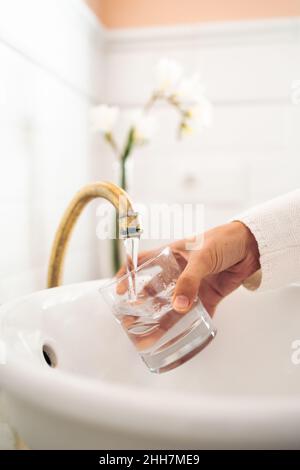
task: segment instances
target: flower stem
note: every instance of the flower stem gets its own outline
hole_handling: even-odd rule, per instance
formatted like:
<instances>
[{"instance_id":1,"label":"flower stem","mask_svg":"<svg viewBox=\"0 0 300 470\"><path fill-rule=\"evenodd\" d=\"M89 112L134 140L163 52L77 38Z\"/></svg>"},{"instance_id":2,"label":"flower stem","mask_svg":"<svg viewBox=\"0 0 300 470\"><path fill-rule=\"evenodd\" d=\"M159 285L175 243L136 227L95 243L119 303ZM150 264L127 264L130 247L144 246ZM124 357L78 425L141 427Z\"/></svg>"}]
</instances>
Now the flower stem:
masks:
<instances>
[{"instance_id":1,"label":"flower stem","mask_svg":"<svg viewBox=\"0 0 300 470\"><path fill-rule=\"evenodd\" d=\"M126 163L125 162L129 156L133 149L134 143L134 128L130 128L126 144L124 150L123 154L121 157L121 159L122 163ZM125 187L121 186L124 190L126 190ZM124 167L124 173L125 171L125 165Z\"/></svg>"},{"instance_id":2,"label":"flower stem","mask_svg":"<svg viewBox=\"0 0 300 470\"><path fill-rule=\"evenodd\" d=\"M120 187L126 191L127 189L127 181L126 162L132 151L134 146L134 130L132 127L129 132L124 151L120 159L120 182L119 180ZM121 249L119 237L119 229L118 216L116 216L116 238L112 240L112 253L114 272L118 271L121 265Z\"/></svg>"},{"instance_id":3,"label":"flower stem","mask_svg":"<svg viewBox=\"0 0 300 470\"><path fill-rule=\"evenodd\" d=\"M119 152L118 147L115 140L113 136L110 132L108 132L104 134L104 137L106 141L111 147L116 154L120 153Z\"/></svg>"},{"instance_id":4,"label":"flower stem","mask_svg":"<svg viewBox=\"0 0 300 470\"><path fill-rule=\"evenodd\" d=\"M112 241L112 258L114 274L118 271L121 265L120 241L118 238L114 238ZM119 230L118 221L118 216L116 216L116 232L117 234Z\"/></svg>"},{"instance_id":5,"label":"flower stem","mask_svg":"<svg viewBox=\"0 0 300 470\"><path fill-rule=\"evenodd\" d=\"M144 108L144 112L148 112L159 98L160 98L160 95L156 93L154 93L150 98L146 104L145 104Z\"/></svg>"},{"instance_id":6,"label":"flower stem","mask_svg":"<svg viewBox=\"0 0 300 470\"><path fill-rule=\"evenodd\" d=\"M121 162L121 168L120 181L120 185L122 189L127 190L127 182L126 165L126 160L122 159Z\"/></svg>"}]
</instances>

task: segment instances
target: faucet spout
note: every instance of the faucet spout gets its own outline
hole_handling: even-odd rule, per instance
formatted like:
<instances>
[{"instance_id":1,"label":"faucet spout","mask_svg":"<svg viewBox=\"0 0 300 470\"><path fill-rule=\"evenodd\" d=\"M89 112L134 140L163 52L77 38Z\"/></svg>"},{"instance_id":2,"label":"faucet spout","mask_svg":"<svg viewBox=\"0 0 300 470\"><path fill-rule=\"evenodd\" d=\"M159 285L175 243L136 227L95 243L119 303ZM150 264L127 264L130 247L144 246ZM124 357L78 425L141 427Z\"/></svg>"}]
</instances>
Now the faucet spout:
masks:
<instances>
[{"instance_id":1,"label":"faucet spout","mask_svg":"<svg viewBox=\"0 0 300 470\"><path fill-rule=\"evenodd\" d=\"M48 277L47 284L48 288L59 286L62 280L63 268L68 243L77 220L86 205L95 198L103 198L109 201L115 208L119 218L119 234L120 238L140 237L141 229L138 215L133 209L132 203L127 193L115 184L108 182L96 182L83 187L72 199L63 216L56 232L51 251L50 260L48 270Z\"/></svg>"}]
</instances>

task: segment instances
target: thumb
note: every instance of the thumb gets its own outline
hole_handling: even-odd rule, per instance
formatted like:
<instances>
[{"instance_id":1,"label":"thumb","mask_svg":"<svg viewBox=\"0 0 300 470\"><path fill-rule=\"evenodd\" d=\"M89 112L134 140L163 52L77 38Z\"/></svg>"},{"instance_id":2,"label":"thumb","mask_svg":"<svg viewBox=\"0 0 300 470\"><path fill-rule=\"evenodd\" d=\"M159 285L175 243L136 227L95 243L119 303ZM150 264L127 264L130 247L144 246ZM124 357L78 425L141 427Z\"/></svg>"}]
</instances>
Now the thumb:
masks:
<instances>
[{"instance_id":1,"label":"thumb","mask_svg":"<svg viewBox=\"0 0 300 470\"><path fill-rule=\"evenodd\" d=\"M191 254L187 265L177 281L173 298L173 308L180 313L185 313L189 311L198 295L200 285L203 278L211 272L208 266L204 261L204 257L201 250Z\"/></svg>"}]
</instances>

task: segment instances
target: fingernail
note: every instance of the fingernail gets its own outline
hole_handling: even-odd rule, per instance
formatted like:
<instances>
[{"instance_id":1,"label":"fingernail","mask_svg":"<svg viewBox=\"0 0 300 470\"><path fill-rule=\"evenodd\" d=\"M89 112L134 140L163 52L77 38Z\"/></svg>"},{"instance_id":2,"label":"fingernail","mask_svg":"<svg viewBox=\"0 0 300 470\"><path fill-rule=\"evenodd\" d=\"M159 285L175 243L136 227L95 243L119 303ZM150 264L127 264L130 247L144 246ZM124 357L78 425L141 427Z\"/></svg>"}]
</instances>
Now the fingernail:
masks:
<instances>
[{"instance_id":1,"label":"fingernail","mask_svg":"<svg viewBox=\"0 0 300 470\"><path fill-rule=\"evenodd\" d=\"M173 305L176 310L182 310L186 309L189 305L189 300L186 296L182 295L180 295L176 296L176 297Z\"/></svg>"}]
</instances>

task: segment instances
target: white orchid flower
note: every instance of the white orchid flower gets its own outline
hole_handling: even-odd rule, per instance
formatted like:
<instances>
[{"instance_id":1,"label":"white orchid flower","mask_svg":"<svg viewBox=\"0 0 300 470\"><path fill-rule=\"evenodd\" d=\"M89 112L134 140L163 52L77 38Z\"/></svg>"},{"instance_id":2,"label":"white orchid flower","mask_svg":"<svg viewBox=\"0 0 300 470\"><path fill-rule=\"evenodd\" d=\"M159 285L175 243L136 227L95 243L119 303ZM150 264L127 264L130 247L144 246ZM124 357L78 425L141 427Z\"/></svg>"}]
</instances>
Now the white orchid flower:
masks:
<instances>
[{"instance_id":1,"label":"white orchid flower","mask_svg":"<svg viewBox=\"0 0 300 470\"><path fill-rule=\"evenodd\" d=\"M157 121L154 117L144 113L142 110L135 110L130 113L130 120L131 126L134 130L134 137L135 141L139 142L143 142L148 141L152 138L155 133L157 129Z\"/></svg>"},{"instance_id":2,"label":"white orchid flower","mask_svg":"<svg viewBox=\"0 0 300 470\"><path fill-rule=\"evenodd\" d=\"M168 95L172 94L178 83L182 75L182 68L180 64L173 60L163 58L157 63L154 69L155 89L157 92L162 93Z\"/></svg>"},{"instance_id":3,"label":"white orchid flower","mask_svg":"<svg viewBox=\"0 0 300 470\"><path fill-rule=\"evenodd\" d=\"M200 101L195 105L190 108L186 112L186 118L181 125L181 134L191 134L199 132L206 128L210 126L212 122L212 105L210 101L206 97L202 97L201 101Z\"/></svg>"},{"instance_id":4,"label":"white orchid flower","mask_svg":"<svg viewBox=\"0 0 300 470\"><path fill-rule=\"evenodd\" d=\"M92 108L91 113L92 129L95 131L99 131L105 134L110 134L116 123L118 119L120 112L119 108L114 106L108 106L103 104Z\"/></svg>"},{"instance_id":5,"label":"white orchid flower","mask_svg":"<svg viewBox=\"0 0 300 470\"><path fill-rule=\"evenodd\" d=\"M201 102L203 98L205 92L205 88L201 82L200 77L198 73L197 73L187 78L183 78L178 84L174 92L174 96L181 101L194 102Z\"/></svg>"}]
</instances>

